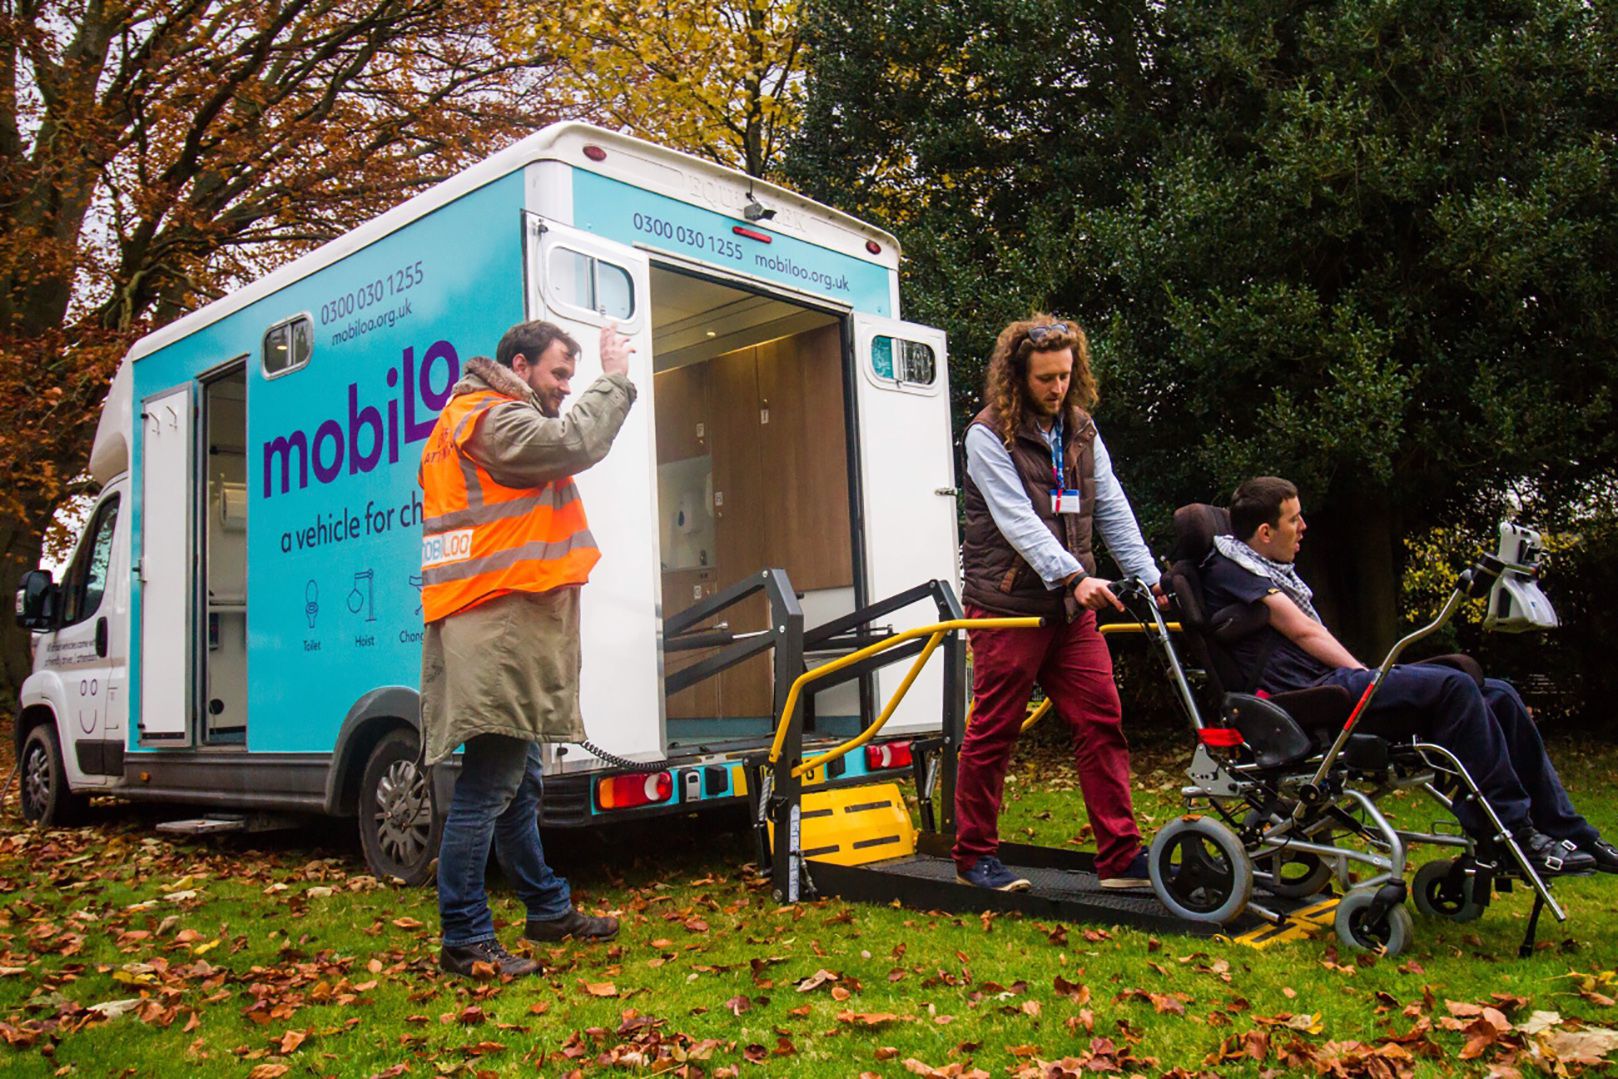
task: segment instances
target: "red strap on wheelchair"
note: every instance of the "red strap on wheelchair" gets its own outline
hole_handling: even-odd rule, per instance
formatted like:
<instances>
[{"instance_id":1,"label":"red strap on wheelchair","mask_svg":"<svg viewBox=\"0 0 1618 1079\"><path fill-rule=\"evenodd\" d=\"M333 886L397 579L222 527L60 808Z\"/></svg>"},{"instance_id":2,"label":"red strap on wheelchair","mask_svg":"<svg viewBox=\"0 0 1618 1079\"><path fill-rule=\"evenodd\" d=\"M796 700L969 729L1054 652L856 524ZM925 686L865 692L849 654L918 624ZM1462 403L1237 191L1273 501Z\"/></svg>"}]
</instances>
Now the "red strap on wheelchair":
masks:
<instances>
[{"instance_id":1,"label":"red strap on wheelchair","mask_svg":"<svg viewBox=\"0 0 1618 1079\"><path fill-rule=\"evenodd\" d=\"M1372 682L1368 684L1361 697L1345 722L1343 730L1348 731L1354 726L1365 707L1373 691L1376 687L1376 679L1373 678Z\"/></svg>"},{"instance_id":2,"label":"red strap on wheelchair","mask_svg":"<svg viewBox=\"0 0 1618 1079\"><path fill-rule=\"evenodd\" d=\"M1233 748L1244 744L1244 740L1240 732L1234 728L1205 727L1198 732L1200 741L1207 746L1222 748Z\"/></svg>"}]
</instances>

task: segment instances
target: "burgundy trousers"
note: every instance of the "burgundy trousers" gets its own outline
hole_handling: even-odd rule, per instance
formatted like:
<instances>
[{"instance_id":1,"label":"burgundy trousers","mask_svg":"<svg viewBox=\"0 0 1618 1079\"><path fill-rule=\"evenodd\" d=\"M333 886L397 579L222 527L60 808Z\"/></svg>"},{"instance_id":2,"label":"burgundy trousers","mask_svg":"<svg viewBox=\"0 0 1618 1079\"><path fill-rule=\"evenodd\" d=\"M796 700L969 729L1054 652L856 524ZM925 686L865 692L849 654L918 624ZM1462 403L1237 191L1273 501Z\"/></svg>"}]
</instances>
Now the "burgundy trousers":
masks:
<instances>
[{"instance_id":1,"label":"burgundy trousers","mask_svg":"<svg viewBox=\"0 0 1618 1079\"><path fill-rule=\"evenodd\" d=\"M1123 871L1142 847L1132 808L1128 746L1121 727L1121 706L1108 647L1097 629L1095 612L1086 611L1075 622L1034 629L969 630L973 662L973 711L960 752L955 801L957 839L952 853L959 870L969 870L980 857L997 853L999 843L997 825L1006 774L1034 684L1038 683L1072 733L1078 778L1096 840L1098 874L1104 876ZM996 616L968 604L965 614L973 619Z\"/></svg>"}]
</instances>

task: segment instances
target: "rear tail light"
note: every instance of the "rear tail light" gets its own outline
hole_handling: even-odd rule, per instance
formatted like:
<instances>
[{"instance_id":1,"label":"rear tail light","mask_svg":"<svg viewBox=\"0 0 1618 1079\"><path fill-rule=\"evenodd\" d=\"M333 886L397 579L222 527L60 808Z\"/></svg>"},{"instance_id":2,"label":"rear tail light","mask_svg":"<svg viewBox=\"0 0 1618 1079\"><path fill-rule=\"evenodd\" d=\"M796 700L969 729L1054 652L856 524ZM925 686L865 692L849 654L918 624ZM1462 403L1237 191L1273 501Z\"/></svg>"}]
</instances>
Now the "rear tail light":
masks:
<instances>
[{"instance_id":1,"label":"rear tail light","mask_svg":"<svg viewBox=\"0 0 1618 1079\"><path fill-rule=\"evenodd\" d=\"M895 769L910 766L912 762L911 745L908 741L865 746L867 770Z\"/></svg>"},{"instance_id":2,"label":"rear tail light","mask_svg":"<svg viewBox=\"0 0 1618 1079\"><path fill-rule=\"evenodd\" d=\"M1238 730L1232 728L1212 727L1202 728L1198 733L1202 744L1213 747L1226 748L1234 748L1244 744L1244 738Z\"/></svg>"},{"instance_id":3,"label":"rear tail light","mask_svg":"<svg viewBox=\"0 0 1618 1079\"><path fill-rule=\"evenodd\" d=\"M669 772L661 771L656 773L621 775L604 778L597 781L596 790L597 805L604 810L626 809L666 802L673 793L673 779Z\"/></svg>"}]
</instances>

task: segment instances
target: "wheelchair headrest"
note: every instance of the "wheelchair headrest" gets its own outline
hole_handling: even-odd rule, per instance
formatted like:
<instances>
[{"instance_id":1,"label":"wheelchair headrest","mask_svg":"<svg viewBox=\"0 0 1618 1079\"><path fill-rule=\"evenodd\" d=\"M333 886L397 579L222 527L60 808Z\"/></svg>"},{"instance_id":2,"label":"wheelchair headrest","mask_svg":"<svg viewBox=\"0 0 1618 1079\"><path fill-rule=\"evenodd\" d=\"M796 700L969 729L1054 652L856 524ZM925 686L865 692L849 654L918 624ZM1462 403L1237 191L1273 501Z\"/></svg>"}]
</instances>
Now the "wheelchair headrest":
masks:
<instances>
[{"instance_id":1,"label":"wheelchair headrest","mask_svg":"<svg viewBox=\"0 0 1618 1079\"><path fill-rule=\"evenodd\" d=\"M1186 561L1199 566L1212 550L1215 535L1230 534L1231 528L1228 509L1204 503L1194 503L1179 507L1174 515L1175 547L1171 558L1173 562Z\"/></svg>"}]
</instances>

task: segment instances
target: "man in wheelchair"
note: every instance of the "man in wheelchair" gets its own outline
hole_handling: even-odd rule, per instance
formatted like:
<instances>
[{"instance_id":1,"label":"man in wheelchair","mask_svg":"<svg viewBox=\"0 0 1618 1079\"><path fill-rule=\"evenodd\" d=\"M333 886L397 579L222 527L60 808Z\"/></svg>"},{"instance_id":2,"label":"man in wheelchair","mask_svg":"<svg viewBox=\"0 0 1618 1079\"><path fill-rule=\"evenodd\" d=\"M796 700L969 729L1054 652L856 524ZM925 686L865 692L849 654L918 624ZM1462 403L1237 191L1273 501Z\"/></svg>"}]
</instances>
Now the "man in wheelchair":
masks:
<instances>
[{"instance_id":1,"label":"man in wheelchair","mask_svg":"<svg viewBox=\"0 0 1618 1079\"><path fill-rule=\"evenodd\" d=\"M1418 736L1448 749L1463 764L1540 875L1581 875L1597 869L1618 873L1618 852L1572 806L1520 696L1510 683L1451 666L1418 663L1393 666L1356 729L1390 738ZM1357 700L1374 676L1325 626L1311 603L1313 594L1293 565L1306 529L1296 486L1278 477L1258 477L1239 485L1230 506L1231 535L1215 536L1213 551L1200 569L1207 612L1253 609L1263 627L1229 642L1226 647L1252 691L1271 694L1327 685L1340 686ZM1458 798L1455 815L1469 835L1486 842L1493 830L1475 803Z\"/></svg>"}]
</instances>

